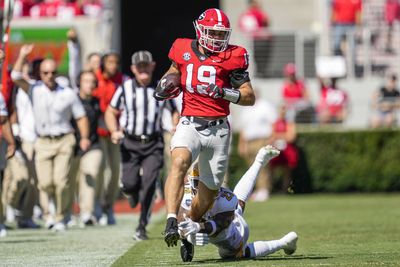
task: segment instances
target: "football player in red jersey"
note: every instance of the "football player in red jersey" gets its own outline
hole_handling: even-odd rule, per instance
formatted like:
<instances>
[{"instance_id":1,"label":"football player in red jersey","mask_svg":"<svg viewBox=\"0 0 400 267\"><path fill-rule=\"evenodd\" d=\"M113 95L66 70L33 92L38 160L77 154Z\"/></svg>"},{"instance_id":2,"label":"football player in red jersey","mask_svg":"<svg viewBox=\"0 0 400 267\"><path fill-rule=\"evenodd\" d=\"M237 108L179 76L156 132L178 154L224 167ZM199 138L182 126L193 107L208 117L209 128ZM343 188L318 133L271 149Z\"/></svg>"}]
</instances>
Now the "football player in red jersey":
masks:
<instances>
[{"instance_id":1,"label":"football player in red jersey","mask_svg":"<svg viewBox=\"0 0 400 267\"><path fill-rule=\"evenodd\" d=\"M230 102L241 105L254 105L255 98L247 70L249 64L247 51L242 47L228 44L231 31L228 17L221 10L213 8L204 11L194 23L197 40L187 39L176 39L169 52L169 57L172 63L169 69L165 74L176 73L180 75L183 94L181 118L171 142L171 155L172 165L165 186L165 192L167 211L167 222L165 232L165 240L168 246L175 246L179 237L176 216L183 196L184 184L184 177L192 163L198 159L199 167L202 177L198 188L199 192L193 200L190 218L197 222L212 205L224 178L228 160L228 149L230 141L230 129L227 119ZM176 96L176 86L171 83L163 82L163 77L156 89L154 96L158 99L168 99Z\"/></svg>"}]
</instances>

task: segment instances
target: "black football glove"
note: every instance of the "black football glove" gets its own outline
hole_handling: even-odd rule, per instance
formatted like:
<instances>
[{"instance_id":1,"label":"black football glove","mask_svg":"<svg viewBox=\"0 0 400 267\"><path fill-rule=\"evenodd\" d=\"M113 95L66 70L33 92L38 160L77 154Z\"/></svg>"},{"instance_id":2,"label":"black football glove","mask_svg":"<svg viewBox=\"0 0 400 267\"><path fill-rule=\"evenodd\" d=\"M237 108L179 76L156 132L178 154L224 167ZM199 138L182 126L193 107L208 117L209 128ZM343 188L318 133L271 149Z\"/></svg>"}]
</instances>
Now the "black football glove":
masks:
<instances>
[{"instance_id":1,"label":"black football glove","mask_svg":"<svg viewBox=\"0 0 400 267\"><path fill-rule=\"evenodd\" d=\"M225 96L225 92L224 89L219 87L215 84L211 83L210 85L205 88L205 90L210 97L215 99L222 98Z\"/></svg>"}]
</instances>

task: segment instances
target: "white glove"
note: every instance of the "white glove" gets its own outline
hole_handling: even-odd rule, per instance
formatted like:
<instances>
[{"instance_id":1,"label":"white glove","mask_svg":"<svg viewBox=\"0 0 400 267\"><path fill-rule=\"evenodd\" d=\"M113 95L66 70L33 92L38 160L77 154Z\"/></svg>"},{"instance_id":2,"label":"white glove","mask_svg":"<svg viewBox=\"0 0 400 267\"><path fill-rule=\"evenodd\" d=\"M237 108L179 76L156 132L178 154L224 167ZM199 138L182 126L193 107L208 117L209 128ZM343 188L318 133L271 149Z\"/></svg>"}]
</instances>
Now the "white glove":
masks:
<instances>
[{"instance_id":1,"label":"white glove","mask_svg":"<svg viewBox=\"0 0 400 267\"><path fill-rule=\"evenodd\" d=\"M259 150L256 156L255 161L260 162L258 163L264 164L268 162L273 158L279 155L280 153L280 151L278 149L271 145L267 145L259 149Z\"/></svg>"},{"instance_id":2,"label":"white glove","mask_svg":"<svg viewBox=\"0 0 400 267\"><path fill-rule=\"evenodd\" d=\"M209 238L208 234L204 233L197 233L195 234L191 234L187 236L187 241L196 246L204 246L209 243Z\"/></svg>"},{"instance_id":3,"label":"white glove","mask_svg":"<svg viewBox=\"0 0 400 267\"><path fill-rule=\"evenodd\" d=\"M188 237L188 235L198 233L200 230L200 224L191 220L190 218L185 216L185 220L179 223L178 226L179 231L183 234L180 234L184 237Z\"/></svg>"}]
</instances>

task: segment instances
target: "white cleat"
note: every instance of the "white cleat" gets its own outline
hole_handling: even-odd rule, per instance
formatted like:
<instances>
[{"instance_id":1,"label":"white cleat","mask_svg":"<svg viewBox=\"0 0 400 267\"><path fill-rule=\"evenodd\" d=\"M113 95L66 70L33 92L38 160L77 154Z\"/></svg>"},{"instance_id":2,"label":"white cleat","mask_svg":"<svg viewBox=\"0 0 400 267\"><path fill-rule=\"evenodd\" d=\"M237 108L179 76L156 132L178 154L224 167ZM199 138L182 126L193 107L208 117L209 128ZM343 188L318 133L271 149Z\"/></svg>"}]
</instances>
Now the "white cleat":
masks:
<instances>
[{"instance_id":1,"label":"white cleat","mask_svg":"<svg viewBox=\"0 0 400 267\"><path fill-rule=\"evenodd\" d=\"M291 255L296 251L297 247L297 243L298 237L296 233L294 232L290 232L280 239L285 243L285 247L283 248L286 255Z\"/></svg>"},{"instance_id":2,"label":"white cleat","mask_svg":"<svg viewBox=\"0 0 400 267\"><path fill-rule=\"evenodd\" d=\"M55 224L52 229L53 232L65 232L66 230L66 226L63 222L59 222Z\"/></svg>"},{"instance_id":3,"label":"white cleat","mask_svg":"<svg viewBox=\"0 0 400 267\"><path fill-rule=\"evenodd\" d=\"M266 145L268 146L261 147L258 152L256 156L256 161L260 162L260 163L264 164L268 162L280 154L280 152L278 149L271 145Z\"/></svg>"},{"instance_id":4,"label":"white cleat","mask_svg":"<svg viewBox=\"0 0 400 267\"><path fill-rule=\"evenodd\" d=\"M0 224L0 238L6 237L7 235L7 233L6 228L4 224Z\"/></svg>"}]
</instances>

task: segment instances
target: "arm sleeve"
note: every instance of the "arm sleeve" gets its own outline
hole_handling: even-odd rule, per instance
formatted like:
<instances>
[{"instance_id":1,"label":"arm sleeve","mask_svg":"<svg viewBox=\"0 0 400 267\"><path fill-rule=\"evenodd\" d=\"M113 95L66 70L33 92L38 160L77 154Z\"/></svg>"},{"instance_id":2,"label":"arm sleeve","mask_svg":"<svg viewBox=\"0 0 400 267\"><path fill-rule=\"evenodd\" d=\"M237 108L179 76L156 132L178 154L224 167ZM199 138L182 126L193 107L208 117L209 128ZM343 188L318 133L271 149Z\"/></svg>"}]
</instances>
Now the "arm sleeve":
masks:
<instances>
[{"instance_id":1,"label":"arm sleeve","mask_svg":"<svg viewBox=\"0 0 400 267\"><path fill-rule=\"evenodd\" d=\"M219 213L214 216L213 220L209 220L204 223L204 229L203 229L198 232L203 233L210 234L214 236L218 235L221 231L227 228L232 222L234 218L234 211L229 211L227 212Z\"/></svg>"},{"instance_id":2,"label":"arm sleeve","mask_svg":"<svg viewBox=\"0 0 400 267\"><path fill-rule=\"evenodd\" d=\"M68 67L69 77L71 84L74 89L77 88L77 77L81 70L80 55L80 47L79 43L70 41L67 42L67 43L69 55L69 63Z\"/></svg>"}]
</instances>

